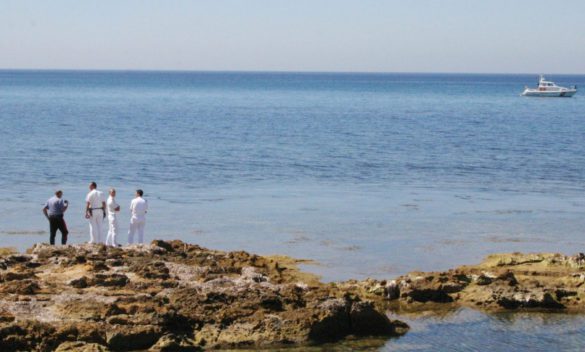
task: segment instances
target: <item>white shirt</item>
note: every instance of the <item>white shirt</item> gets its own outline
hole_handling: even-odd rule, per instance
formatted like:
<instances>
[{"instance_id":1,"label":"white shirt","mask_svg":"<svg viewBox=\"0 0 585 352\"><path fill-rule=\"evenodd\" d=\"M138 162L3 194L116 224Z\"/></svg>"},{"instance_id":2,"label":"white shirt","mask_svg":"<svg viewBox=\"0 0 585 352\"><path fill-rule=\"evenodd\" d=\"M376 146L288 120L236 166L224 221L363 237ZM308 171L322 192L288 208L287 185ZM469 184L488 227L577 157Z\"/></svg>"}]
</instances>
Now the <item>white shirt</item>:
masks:
<instances>
[{"instance_id":1,"label":"white shirt","mask_svg":"<svg viewBox=\"0 0 585 352\"><path fill-rule=\"evenodd\" d=\"M146 200L141 197L136 197L138 198L134 198L131 202L130 209L132 216L133 217L139 219L144 219L146 213L148 209L148 204Z\"/></svg>"},{"instance_id":2,"label":"white shirt","mask_svg":"<svg viewBox=\"0 0 585 352\"><path fill-rule=\"evenodd\" d=\"M117 210L115 209L119 206L116 202L114 197L110 196L109 196L107 202L107 208L108 216L112 216L115 217Z\"/></svg>"},{"instance_id":3,"label":"white shirt","mask_svg":"<svg viewBox=\"0 0 585 352\"><path fill-rule=\"evenodd\" d=\"M105 200L102 192L97 190L98 189L94 189L87 194L86 198L86 202L90 202L90 208L102 208L102 204Z\"/></svg>"}]
</instances>

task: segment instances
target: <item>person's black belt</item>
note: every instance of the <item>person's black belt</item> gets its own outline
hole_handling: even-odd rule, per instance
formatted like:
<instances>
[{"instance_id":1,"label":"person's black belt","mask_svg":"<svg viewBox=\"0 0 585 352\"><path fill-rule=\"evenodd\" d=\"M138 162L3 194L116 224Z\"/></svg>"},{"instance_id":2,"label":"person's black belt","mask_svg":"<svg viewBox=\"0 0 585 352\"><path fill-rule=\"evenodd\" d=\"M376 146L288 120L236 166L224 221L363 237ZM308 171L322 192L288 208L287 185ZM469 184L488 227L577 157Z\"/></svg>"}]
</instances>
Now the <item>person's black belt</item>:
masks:
<instances>
[{"instance_id":1,"label":"person's black belt","mask_svg":"<svg viewBox=\"0 0 585 352\"><path fill-rule=\"evenodd\" d=\"M93 211L96 210L101 210L103 211L103 215L105 218L105 213L106 213L103 207L98 207L100 208L88 208L88 209L90 216L93 216Z\"/></svg>"},{"instance_id":2,"label":"person's black belt","mask_svg":"<svg viewBox=\"0 0 585 352\"><path fill-rule=\"evenodd\" d=\"M48 216L50 217L48 218L63 218L64 215L62 214L53 214Z\"/></svg>"}]
</instances>

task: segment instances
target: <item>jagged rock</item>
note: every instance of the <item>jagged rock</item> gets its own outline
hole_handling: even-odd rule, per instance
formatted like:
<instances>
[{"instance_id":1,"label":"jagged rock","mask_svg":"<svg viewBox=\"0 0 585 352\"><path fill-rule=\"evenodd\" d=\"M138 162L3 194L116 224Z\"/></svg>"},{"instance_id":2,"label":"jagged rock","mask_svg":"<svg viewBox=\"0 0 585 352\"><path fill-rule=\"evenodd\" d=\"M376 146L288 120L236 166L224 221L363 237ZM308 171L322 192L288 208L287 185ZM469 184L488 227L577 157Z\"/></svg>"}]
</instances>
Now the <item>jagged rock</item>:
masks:
<instances>
[{"instance_id":1,"label":"jagged rock","mask_svg":"<svg viewBox=\"0 0 585 352\"><path fill-rule=\"evenodd\" d=\"M555 309L564 308L564 306L555 299L551 293L540 290L534 290L530 292L523 292L507 291L503 290L495 293L495 302L502 307L507 309L530 308L536 308Z\"/></svg>"},{"instance_id":2,"label":"jagged rock","mask_svg":"<svg viewBox=\"0 0 585 352\"><path fill-rule=\"evenodd\" d=\"M189 352L200 351L203 349L201 347L196 345L194 341L188 338L184 337L177 336L173 334L168 334L161 337L154 346L153 346L147 351L152 352Z\"/></svg>"},{"instance_id":3,"label":"jagged rock","mask_svg":"<svg viewBox=\"0 0 585 352\"><path fill-rule=\"evenodd\" d=\"M387 299L392 300L399 298L400 294L400 288L396 281L397 280L392 280L387 283L386 288L386 295Z\"/></svg>"},{"instance_id":4,"label":"jagged rock","mask_svg":"<svg viewBox=\"0 0 585 352\"><path fill-rule=\"evenodd\" d=\"M495 279L505 283L510 286L515 286L519 283L518 282L513 273L514 272L508 271L506 272L501 274Z\"/></svg>"},{"instance_id":5,"label":"jagged rock","mask_svg":"<svg viewBox=\"0 0 585 352\"><path fill-rule=\"evenodd\" d=\"M129 316L126 314L117 314L119 315L115 315L109 316L106 320L106 322L111 325L125 325L129 324L131 320Z\"/></svg>"},{"instance_id":6,"label":"jagged rock","mask_svg":"<svg viewBox=\"0 0 585 352\"><path fill-rule=\"evenodd\" d=\"M11 313L5 310L0 310L0 323L3 322L12 322L15 320L15 316Z\"/></svg>"},{"instance_id":7,"label":"jagged rock","mask_svg":"<svg viewBox=\"0 0 585 352\"><path fill-rule=\"evenodd\" d=\"M431 302L446 303L453 302L453 298L451 294L456 293L464 289L468 284L468 280L462 280L461 276L450 273L442 273L438 275L425 275L418 272L399 281L401 299L413 302Z\"/></svg>"},{"instance_id":8,"label":"jagged rock","mask_svg":"<svg viewBox=\"0 0 585 352\"><path fill-rule=\"evenodd\" d=\"M585 311L585 292L580 288L585 280L582 272L585 268L585 255L567 256L556 254L529 254L513 253L488 256L481 264L474 266L465 266L442 273L414 273L400 277L396 281L400 291L400 309L419 309L412 303L450 303L489 310L540 309L559 309L575 311Z\"/></svg>"},{"instance_id":9,"label":"jagged rock","mask_svg":"<svg viewBox=\"0 0 585 352\"><path fill-rule=\"evenodd\" d=\"M35 276L34 271L25 271L23 272L11 272L1 273L0 276L0 282L12 281L19 280L30 279L35 278Z\"/></svg>"},{"instance_id":10,"label":"jagged rock","mask_svg":"<svg viewBox=\"0 0 585 352\"><path fill-rule=\"evenodd\" d=\"M346 291L343 285L323 284L311 275L298 271L294 260L285 257L273 258L263 257L240 251L228 253L210 250L178 241L154 241L150 246L136 245L119 248L85 244L60 246L35 245L24 255L0 255L0 351L50 351L58 348L63 351L126 351L131 350L176 351L226 347L267 348L285 345L333 341L349 335L396 335L405 333L405 324L388 320L382 308L367 300L365 293ZM386 285L375 283L377 300L385 298Z\"/></svg>"},{"instance_id":11,"label":"jagged rock","mask_svg":"<svg viewBox=\"0 0 585 352\"><path fill-rule=\"evenodd\" d=\"M113 327L115 328L106 332L106 340L107 344L113 351L122 351L143 349L147 349L153 346L158 341L162 334L161 328L156 326L148 325L141 326L140 324L135 326Z\"/></svg>"},{"instance_id":12,"label":"jagged rock","mask_svg":"<svg viewBox=\"0 0 585 352\"><path fill-rule=\"evenodd\" d=\"M119 351L137 349L156 351L195 350L199 348L265 348L294 344L319 343L337 340L349 335L402 335L408 328L406 324L388 319L384 309L406 309L448 304L461 305L488 310L543 309L585 310L585 255L565 256L558 254L525 254L490 255L482 264L434 273L412 273L389 281L369 280L324 284L308 274L299 272L293 259L263 257L240 251L228 253L210 250L178 241L155 241L149 246L134 245L122 248L109 248L102 245L34 246L24 255L10 253L0 257L0 351L44 351L79 348Z\"/></svg>"},{"instance_id":13,"label":"jagged rock","mask_svg":"<svg viewBox=\"0 0 585 352\"><path fill-rule=\"evenodd\" d=\"M353 333L357 335L378 335L382 336L387 335L392 335L397 334L393 323L389 320L387 316L379 313L371 302L354 302L351 307L349 312L350 322L352 326Z\"/></svg>"},{"instance_id":14,"label":"jagged rock","mask_svg":"<svg viewBox=\"0 0 585 352\"><path fill-rule=\"evenodd\" d=\"M341 299L329 299L319 305L317 312L318 315L316 324L311 327L309 337L312 341L321 342L334 341L348 334L351 329L351 322L349 314L351 307L351 302L349 302L345 299L339 298Z\"/></svg>"},{"instance_id":15,"label":"jagged rock","mask_svg":"<svg viewBox=\"0 0 585 352\"><path fill-rule=\"evenodd\" d=\"M114 273L112 274L96 274L93 280L92 279L92 284L98 286L112 287L113 286L118 287L122 287L126 285L129 281L128 277L123 274Z\"/></svg>"},{"instance_id":16,"label":"jagged rock","mask_svg":"<svg viewBox=\"0 0 585 352\"><path fill-rule=\"evenodd\" d=\"M42 351L53 350L62 342L62 338L57 332L55 328L48 324L34 321L23 321L21 322L14 322L6 324L0 324L0 351Z\"/></svg>"},{"instance_id":17,"label":"jagged rock","mask_svg":"<svg viewBox=\"0 0 585 352\"><path fill-rule=\"evenodd\" d=\"M36 280L25 279L23 280L17 280L4 282L0 287L0 293L11 294L32 295L36 293L40 290L40 287Z\"/></svg>"},{"instance_id":18,"label":"jagged rock","mask_svg":"<svg viewBox=\"0 0 585 352\"><path fill-rule=\"evenodd\" d=\"M75 288L85 288L89 286L88 281L89 281L87 277L83 276L82 278L71 280L69 283L69 285Z\"/></svg>"},{"instance_id":19,"label":"jagged rock","mask_svg":"<svg viewBox=\"0 0 585 352\"><path fill-rule=\"evenodd\" d=\"M124 263L121 259L115 258L110 258L106 260L106 265L108 265L110 267L118 267L123 265Z\"/></svg>"},{"instance_id":20,"label":"jagged rock","mask_svg":"<svg viewBox=\"0 0 585 352\"><path fill-rule=\"evenodd\" d=\"M478 285L488 285L492 283L493 282L493 278L489 277L482 273L482 274L478 276L475 280L475 283Z\"/></svg>"},{"instance_id":21,"label":"jagged rock","mask_svg":"<svg viewBox=\"0 0 585 352\"><path fill-rule=\"evenodd\" d=\"M59 345L55 351L56 352L110 352L110 350L105 346L99 344L93 343L89 343L81 341L77 341L73 342L72 341L68 341Z\"/></svg>"},{"instance_id":22,"label":"jagged rock","mask_svg":"<svg viewBox=\"0 0 585 352\"><path fill-rule=\"evenodd\" d=\"M165 251L172 252L174 251L174 249L171 243L165 241L159 240L153 240L152 244L150 244L154 247L156 247L164 249Z\"/></svg>"}]
</instances>

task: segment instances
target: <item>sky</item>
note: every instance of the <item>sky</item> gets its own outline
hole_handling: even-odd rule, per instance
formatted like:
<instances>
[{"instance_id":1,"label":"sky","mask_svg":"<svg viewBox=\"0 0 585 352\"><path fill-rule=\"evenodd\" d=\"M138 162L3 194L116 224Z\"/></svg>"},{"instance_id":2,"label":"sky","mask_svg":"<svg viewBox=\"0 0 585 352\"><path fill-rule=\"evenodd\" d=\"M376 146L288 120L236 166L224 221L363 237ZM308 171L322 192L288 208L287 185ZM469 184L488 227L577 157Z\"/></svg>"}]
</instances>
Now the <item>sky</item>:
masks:
<instances>
[{"instance_id":1,"label":"sky","mask_svg":"<svg viewBox=\"0 0 585 352\"><path fill-rule=\"evenodd\" d=\"M579 0L232 0L50 0L0 0L0 69L107 69L138 70L287 71L381 72L560 73L585 74L585 0Z\"/></svg>"}]
</instances>

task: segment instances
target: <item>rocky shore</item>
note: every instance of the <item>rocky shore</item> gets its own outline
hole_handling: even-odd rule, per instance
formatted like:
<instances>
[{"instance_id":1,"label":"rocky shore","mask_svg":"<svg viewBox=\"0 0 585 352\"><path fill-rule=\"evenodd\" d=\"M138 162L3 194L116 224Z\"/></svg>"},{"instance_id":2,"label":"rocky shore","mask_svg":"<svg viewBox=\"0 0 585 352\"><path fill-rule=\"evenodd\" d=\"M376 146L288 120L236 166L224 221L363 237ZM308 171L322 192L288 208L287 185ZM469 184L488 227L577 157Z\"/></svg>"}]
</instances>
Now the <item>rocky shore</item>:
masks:
<instances>
[{"instance_id":1,"label":"rocky shore","mask_svg":"<svg viewBox=\"0 0 585 352\"><path fill-rule=\"evenodd\" d=\"M138 350L161 351L187 351L224 348L257 348L317 344L341 339L348 336L389 336L403 334L408 328L403 322L389 320L383 309L357 292L345 291L342 286L322 283L312 276L298 271L293 259L262 257L244 252L223 252L210 250L178 241L153 241L151 245L108 248L102 245L77 245L58 247L40 244L28 250L26 254L0 252L0 351L119 351Z\"/></svg>"},{"instance_id":2,"label":"rocky shore","mask_svg":"<svg viewBox=\"0 0 585 352\"><path fill-rule=\"evenodd\" d=\"M559 254L531 254L514 253L490 255L479 265L464 266L443 272L413 272L390 281L367 280L359 282L340 283L341 290L361 292L362 296L373 300L382 299L388 302L388 309L400 312L415 312L419 310L439 309L462 306L491 312L516 310L541 311L562 311L580 313L585 312L585 255L581 253L572 257Z\"/></svg>"},{"instance_id":3,"label":"rocky shore","mask_svg":"<svg viewBox=\"0 0 585 352\"><path fill-rule=\"evenodd\" d=\"M298 261L285 257L263 257L243 252L220 252L177 241L153 241L150 245L110 248L100 245L77 245L58 247L38 244L23 254L0 250L0 351L190 351L227 348L259 349L286 346L305 346L340 340L349 336L396 336L408 332L406 323L388 319L387 312L406 313L464 306L488 311L507 310L544 310L585 312L585 255L567 256L556 254L503 254L490 256L482 263L441 272L416 272L391 280L355 280L325 284L313 276L297 270Z\"/></svg>"}]
</instances>

